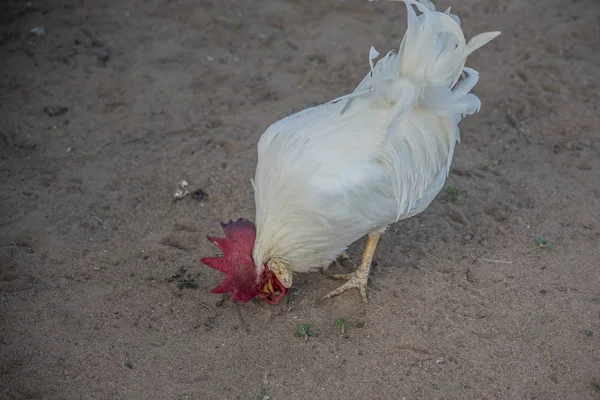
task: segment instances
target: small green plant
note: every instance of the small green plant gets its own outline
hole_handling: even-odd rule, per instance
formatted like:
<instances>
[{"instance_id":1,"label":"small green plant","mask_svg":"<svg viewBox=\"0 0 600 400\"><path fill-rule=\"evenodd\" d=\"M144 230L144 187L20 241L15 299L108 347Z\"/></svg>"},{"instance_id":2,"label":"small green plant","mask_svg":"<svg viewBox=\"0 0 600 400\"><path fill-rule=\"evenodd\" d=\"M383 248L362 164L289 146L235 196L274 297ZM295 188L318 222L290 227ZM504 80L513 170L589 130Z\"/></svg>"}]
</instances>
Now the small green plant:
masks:
<instances>
[{"instance_id":1,"label":"small green plant","mask_svg":"<svg viewBox=\"0 0 600 400\"><path fill-rule=\"evenodd\" d=\"M241 16L232 21L233 30L238 31L244 28L245 27L245 23Z\"/></svg>"},{"instance_id":2,"label":"small green plant","mask_svg":"<svg viewBox=\"0 0 600 400\"><path fill-rule=\"evenodd\" d=\"M542 236L536 239L536 245L540 248L545 248L552 249L556 246L547 238Z\"/></svg>"},{"instance_id":3,"label":"small green plant","mask_svg":"<svg viewBox=\"0 0 600 400\"><path fill-rule=\"evenodd\" d=\"M447 194L450 201L453 202L457 201L459 196L460 195L464 193L463 191L459 189L449 185L446 189L446 194Z\"/></svg>"},{"instance_id":4,"label":"small green plant","mask_svg":"<svg viewBox=\"0 0 600 400\"><path fill-rule=\"evenodd\" d=\"M271 397L268 391L268 376L267 371L265 371L263 381L263 386L261 390L261 392L258 398L258 400L271 400Z\"/></svg>"},{"instance_id":5,"label":"small green plant","mask_svg":"<svg viewBox=\"0 0 600 400\"><path fill-rule=\"evenodd\" d=\"M298 328L296 334L296 336L305 338L305 341L307 341L309 337L315 337L316 333L310 328L308 324L300 324Z\"/></svg>"},{"instance_id":6,"label":"small green plant","mask_svg":"<svg viewBox=\"0 0 600 400\"><path fill-rule=\"evenodd\" d=\"M271 400L271 398L270 394L266 393L267 392L263 390L260 395L259 398L259 400Z\"/></svg>"},{"instance_id":7,"label":"small green plant","mask_svg":"<svg viewBox=\"0 0 600 400\"><path fill-rule=\"evenodd\" d=\"M344 318L337 318L335 322L336 326L341 328L341 332L343 336L345 333L345 328L346 322Z\"/></svg>"},{"instance_id":8,"label":"small green plant","mask_svg":"<svg viewBox=\"0 0 600 400\"><path fill-rule=\"evenodd\" d=\"M593 335L593 330L590 328L586 330L585 333L588 337L592 337Z\"/></svg>"}]
</instances>

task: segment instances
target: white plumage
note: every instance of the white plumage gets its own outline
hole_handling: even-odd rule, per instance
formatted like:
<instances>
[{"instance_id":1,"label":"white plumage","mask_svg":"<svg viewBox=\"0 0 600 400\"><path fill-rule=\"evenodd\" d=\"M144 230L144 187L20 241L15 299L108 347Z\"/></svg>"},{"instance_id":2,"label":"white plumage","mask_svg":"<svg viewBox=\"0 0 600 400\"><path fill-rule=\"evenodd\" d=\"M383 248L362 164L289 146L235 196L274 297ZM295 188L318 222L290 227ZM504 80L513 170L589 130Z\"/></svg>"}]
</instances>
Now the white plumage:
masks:
<instances>
[{"instance_id":1,"label":"white plumage","mask_svg":"<svg viewBox=\"0 0 600 400\"><path fill-rule=\"evenodd\" d=\"M366 234L382 233L390 223L421 213L431 202L444 185L459 136L458 124L463 117L479 110L480 100L470 92L478 80L477 71L464 67L467 56L497 36L499 32L483 33L466 42L458 18L448 10L444 13L437 12L429 0L404 0L408 11L408 28L398 52L390 52L373 66L373 60L378 54L372 47L370 54L371 70L352 93L322 105L307 109L285 118L271 125L262 136L258 145L258 161L254 182L257 236L253 249L253 259L258 269L271 260L277 260L292 272L304 272L327 266L351 244ZM413 6L421 13L418 17Z\"/></svg>"}]
</instances>

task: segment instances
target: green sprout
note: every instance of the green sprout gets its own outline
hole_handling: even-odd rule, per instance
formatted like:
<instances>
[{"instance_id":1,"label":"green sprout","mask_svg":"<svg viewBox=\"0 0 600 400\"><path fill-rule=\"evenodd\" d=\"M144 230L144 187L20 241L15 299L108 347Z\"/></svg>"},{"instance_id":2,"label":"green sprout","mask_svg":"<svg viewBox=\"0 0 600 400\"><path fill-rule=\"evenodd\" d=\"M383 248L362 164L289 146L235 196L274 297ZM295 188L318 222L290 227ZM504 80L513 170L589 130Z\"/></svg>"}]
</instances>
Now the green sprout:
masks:
<instances>
[{"instance_id":1,"label":"green sprout","mask_svg":"<svg viewBox=\"0 0 600 400\"><path fill-rule=\"evenodd\" d=\"M588 337L592 337L593 335L593 330L590 328L586 330L585 333Z\"/></svg>"},{"instance_id":2,"label":"green sprout","mask_svg":"<svg viewBox=\"0 0 600 400\"><path fill-rule=\"evenodd\" d=\"M545 248L552 249L556 246L547 238L542 236L536 239L536 245L540 248Z\"/></svg>"},{"instance_id":3,"label":"green sprout","mask_svg":"<svg viewBox=\"0 0 600 400\"><path fill-rule=\"evenodd\" d=\"M453 202L457 201L460 194L464 193L463 191L459 189L449 185L446 189L446 192L449 197L450 201Z\"/></svg>"},{"instance_id":4,"label":"green sprout","mask_svg":"<svg viewBox=\"0 0 600 400\"><path fill-rule=\"evenodd\" d=\"M232 21L233 30L238 31L244 28L245 27L245 23L242 17L238 17L238 18Z\"/></svg>"},{"instance_id":5,"label":"green sprout","mask_svg":"<svg viewBox=\"0 0 600 400\"><path fill-rule=\"evenodd\" d=\"M300 324L298 328L296 334L296 336L305 338L305 341L307 341L309 337L315 337L316 333L310 328L308 324Z\"/></svg>"},{"instance_id":6,"label":"green sprout","mask_svg":"<svg viewBox=\"0 0 600 400\"><path fill-rule=\"evenodd\" d=\"M345 328L346 322L344 318L337 318L335 322L336 326L341 328L342 335L346 334L345 333Z\"/></svg>"},{"instance_id":7,"label":"green sprout","mask_svg":"<svg viewBox=\"0 0 600 400\"><path fill-rule=\"evenodd\" d=\"M265 371L263 381L263 388L262 386L261 392L258 398L258 400L271 400L271 396L268 391L268 383L269 385L267 371Z\"/></svg>"}]
</instances>

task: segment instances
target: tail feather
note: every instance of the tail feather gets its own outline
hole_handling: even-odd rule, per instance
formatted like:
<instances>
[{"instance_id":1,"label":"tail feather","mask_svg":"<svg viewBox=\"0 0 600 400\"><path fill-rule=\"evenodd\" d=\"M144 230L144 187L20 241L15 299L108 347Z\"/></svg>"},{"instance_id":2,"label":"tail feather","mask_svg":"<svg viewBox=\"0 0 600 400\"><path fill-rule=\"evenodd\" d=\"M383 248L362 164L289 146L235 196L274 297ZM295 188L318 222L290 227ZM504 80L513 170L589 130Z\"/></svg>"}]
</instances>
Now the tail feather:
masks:
<instances>
[{"instance_id":1,"label":"tail feather","mask_svg":"<svg viewBox=\"0 0 600 400\"><path fill-rule=\"evenodd\" d=\"M470 92L480 79L477 71L464 67L468 56L500 34L500 32L488 32L477 35L467 42L461 27L460 19L448 9L444 13L436 11L432 2L428 0L392 0L405 2L408 13L408 26L398 52L390 52L373 66L372 59L379 55L372 47L370 54L371 71L350 95L343 97L348 101L341 112L345 112L357 98L362 98L372 107L389 110L382 126L385 136L381 160L388 170L397 202L397 220L412 214L417 210L424 209L443 186L442 175L444 180L450 168L455 144L459 139L458 123L466 116L479 111L481 104L479 98Z\"/></svg>"}]
</instances>

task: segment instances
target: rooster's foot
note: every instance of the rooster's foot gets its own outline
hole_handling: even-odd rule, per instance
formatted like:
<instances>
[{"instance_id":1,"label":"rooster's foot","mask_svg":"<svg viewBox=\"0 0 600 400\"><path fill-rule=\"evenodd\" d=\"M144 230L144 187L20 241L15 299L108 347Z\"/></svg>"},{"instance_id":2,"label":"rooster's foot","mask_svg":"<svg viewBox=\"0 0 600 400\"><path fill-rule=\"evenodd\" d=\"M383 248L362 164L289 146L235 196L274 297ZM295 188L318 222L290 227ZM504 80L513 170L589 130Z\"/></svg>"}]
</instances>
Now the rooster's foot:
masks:
<instances>
[{"instance_id":1,"label":"rooster's foot","mask_svg":"<svg viewBox=\"0 0 600 400\"><path fill-rule=\"evenodd\" d=\"M359 269L352 273L348 274L337 274L330 276L335 279L339 279L348 280L345 284L332 291L327 294L324 298L329 299L340 294L341 294L350 289L356 288L360 290L361 296L364 302L367 303L367 286L369 269Z\"/></svg>"},{"instance_id":2,"label":"rooster's foot","mask_svg":"<svg viewBox=\"0 0 600 400\"><path fill-rule=\"evenodd\" d=\"M332 278L348 280L345 284L327 294L324 298L329 299L342 293L350 289L355 288L359 289L364 302L367 303L367 283L374 252L381 233L377 232L369 234L366 247L362 259L361 263L357 270L350 274L331 275Z\"/></svg>"}]
</instances>

